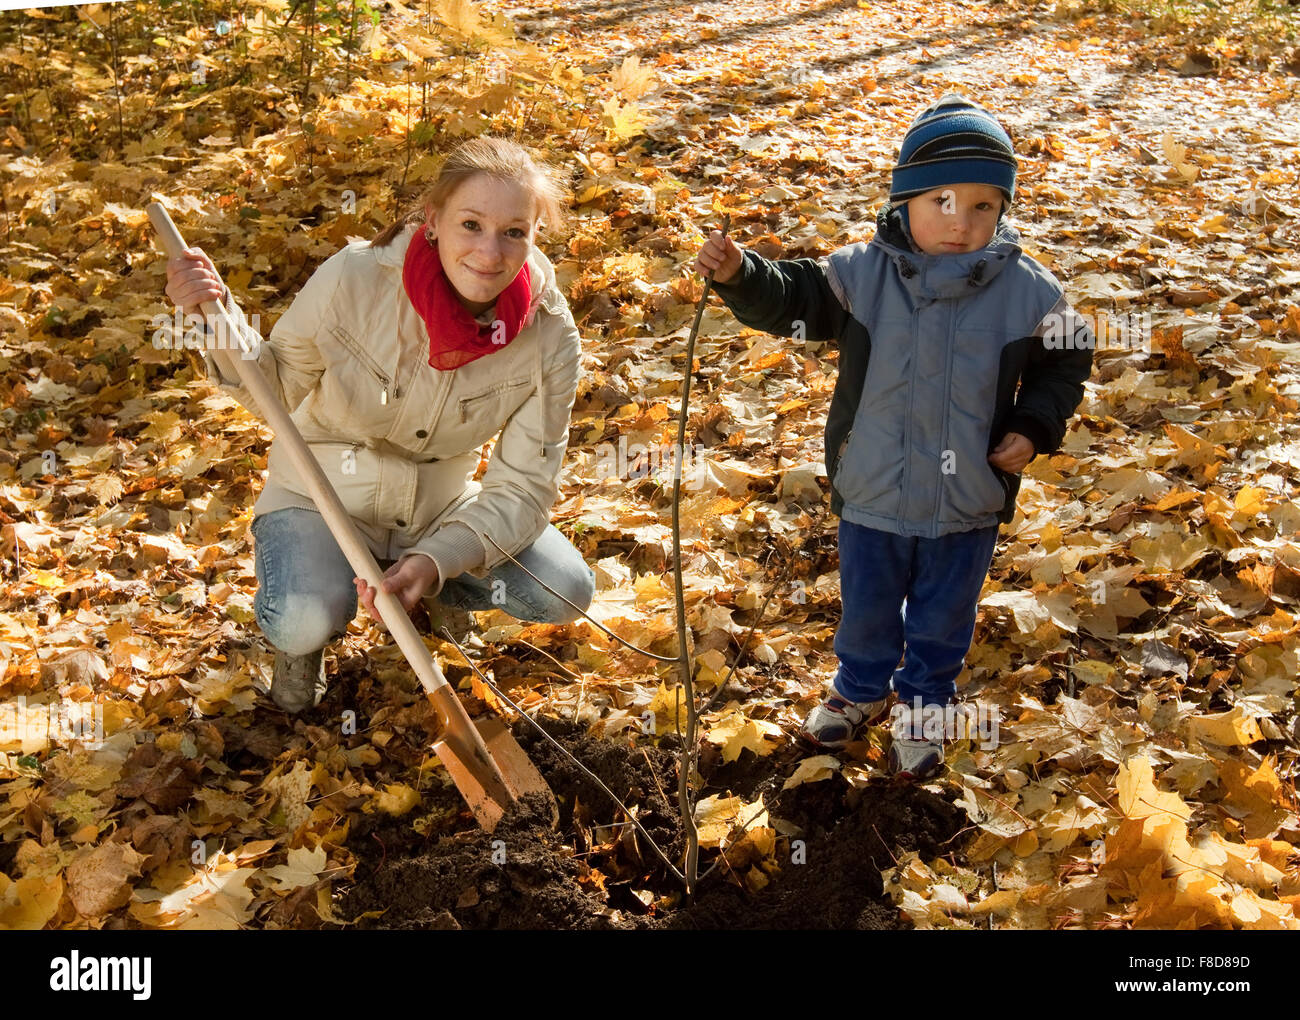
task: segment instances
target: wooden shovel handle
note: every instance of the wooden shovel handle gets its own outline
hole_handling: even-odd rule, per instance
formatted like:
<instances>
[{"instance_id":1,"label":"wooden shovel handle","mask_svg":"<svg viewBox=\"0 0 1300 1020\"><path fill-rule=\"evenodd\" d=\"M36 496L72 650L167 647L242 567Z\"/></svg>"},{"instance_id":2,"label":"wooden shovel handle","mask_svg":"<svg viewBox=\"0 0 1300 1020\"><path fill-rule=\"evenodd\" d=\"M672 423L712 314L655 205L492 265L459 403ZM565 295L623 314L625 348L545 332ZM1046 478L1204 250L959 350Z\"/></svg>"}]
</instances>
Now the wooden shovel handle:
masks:
<instances>
[{"instance_id":1,"label":"wooden shovel handle","mask_svg":"<svg viewBox=\"0 0 1300 1020\"><path fill-rule=\"evenodd\" d=\"M324 472L294 424L288 410L278 400L254 358L253 352L230 314L218 302L204 301L199 307L215 328L220 347L211 352L226 376L236 375L265 415L272 431L308 488L308 492L355 573L376 590L374 601L382 622L396 642L429 695L448 684L397 596L382 589L382 572ZM165 208L155 201L146 209L168 259L184 256L187 246ZM443 718L444 727L451 721ZM227 347L238 347L237 353Z\"/></svg>"}]
</instances>

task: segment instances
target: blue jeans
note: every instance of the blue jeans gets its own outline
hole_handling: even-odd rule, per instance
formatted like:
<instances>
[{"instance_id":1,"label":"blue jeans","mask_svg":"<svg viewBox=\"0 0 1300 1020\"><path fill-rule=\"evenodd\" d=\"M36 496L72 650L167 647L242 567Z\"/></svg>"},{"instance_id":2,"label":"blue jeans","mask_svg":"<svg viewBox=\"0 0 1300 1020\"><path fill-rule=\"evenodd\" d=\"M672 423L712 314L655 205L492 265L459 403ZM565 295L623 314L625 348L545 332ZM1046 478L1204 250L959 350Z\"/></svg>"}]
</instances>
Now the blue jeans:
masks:
<instances>
[{"instance_id":1,"label":"blue jeans","mask_svg":"<svg viewBox=\"0 0 1300 1020\"><path fill-rule=\"evenodd\" d=\"M318 511L287 508L256 516L252 524L258 587L254 600L255 619L273 646L295 656L320 650L334 638L343 635L357 611L358 600L353 580L356 575ZM501 609L518 619L533 622L567 623L579 618L577 611L541 587L508 559L480 579L467 573L446 580L436 600L443 605L466 610ZM590 605L595 589L595 577L581 555L552 524L540 537L515 557L532 572L584 610ZM382 570L395 561L375 555Z\"/></svg>"},{"instance_id":2,"label":"blue jeans","mask_svg":"<svg viewBox=\"0 0 1300 1020\"><path fill-rule=\"evenodd\" d=\"M838 692L855 703L884 699L892 685L902 701L910 706L918 695L924 704L946 705L955 694L955 683L973 634L979 596L997 540L998 525L932 539L900 536L841 520L838 529L843 616L833 643L840 665L833 683Z\"/></svg>"}]
</instances>

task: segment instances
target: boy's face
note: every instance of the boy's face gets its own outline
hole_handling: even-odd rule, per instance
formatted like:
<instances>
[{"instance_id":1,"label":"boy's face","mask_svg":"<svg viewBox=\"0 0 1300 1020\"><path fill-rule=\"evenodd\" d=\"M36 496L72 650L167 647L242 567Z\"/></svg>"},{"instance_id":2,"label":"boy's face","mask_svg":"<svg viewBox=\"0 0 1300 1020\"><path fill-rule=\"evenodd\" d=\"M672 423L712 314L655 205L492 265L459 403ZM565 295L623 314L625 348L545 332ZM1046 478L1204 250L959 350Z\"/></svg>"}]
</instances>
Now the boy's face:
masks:
<instances>
[{"instance_id":1,"label":"boy's face","mask_svg":"<svg viewBox=\"0 0 1300 1020\"><path fill-rule=\"evenodd\" d=\"M995 232L1003 198L1001 191L991 185L964 183L933 189L908 200L907 206L910 229L913 239L922 252L931 255L957 254L981 249L987 245Z\"/></svg>"}]
</instances>

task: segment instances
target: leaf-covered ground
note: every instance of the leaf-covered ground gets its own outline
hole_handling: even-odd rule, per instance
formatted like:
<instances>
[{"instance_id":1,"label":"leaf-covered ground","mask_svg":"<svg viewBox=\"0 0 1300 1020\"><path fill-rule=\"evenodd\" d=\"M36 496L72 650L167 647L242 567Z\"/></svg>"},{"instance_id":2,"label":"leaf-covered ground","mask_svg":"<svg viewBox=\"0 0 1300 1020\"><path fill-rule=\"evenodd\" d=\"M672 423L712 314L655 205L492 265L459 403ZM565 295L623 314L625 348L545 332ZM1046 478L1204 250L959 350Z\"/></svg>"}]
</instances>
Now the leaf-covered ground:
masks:
<instances>
[{"instance_id":1,"label":"leaf-covered ground","mask_svg":"<svg viewBox=\"0 0 1300 1020\"><path fill-rule=\"evenodd\" d=\"M910 795L917 818L936 797L965 815L957 840L890 847L883 892L919 927L1294 927L1299 881L1295 787L1300 432L1297 428L1298 106L1295 50L1250 37L1153 33L1142 19L1060 5L624 2L483 10L443 1L431 21L391 3L377 26L321 21L308 36L276 31L286 12L256 3L164 31L144 6L1 17L7 280L0 282L0 547L0 683L7 769L0 812L0 926L299 927L351 919L335 908L367 875L378 820L426 843L472 829L428 747L430 715L400 654L363 612L327 658L335 686L317 710L289 719L265 699L271 656L252 619L251 506L262 482L269 432L200 377L195 355L151 343L169 306L142 207L160 197L267 329L316 265L352 235L370 236L426 183L445 142L487 129L518 132L570 175L574 222L548 245L587 341L564 486L553 517L598 572L595 617L645 648L672 654L670 500L659 469L675 434L685 337L700 284L688 270L703 233L729 212L736 238L770 256L817 255L870 236L899 140L915 111L953 88L979 99L1012 131L1021 166L1014 216L1029 251L1055 271L1106 343L1062 452L1032 463L985 589L961 695L1000 723L997 746L951 742L944 776ZM693 369L690 484L682 503L688 617L708 706L700 819L710 860L720 844L757 917L819 857L814 814L780 811L804 790L861 813L882 802L883 727L839 757L807 757L791 736L833 672L839 577L820 438L835 377L835 347L754 334L715 304L706 313ZM478 614L477 663L532 711L560 716L622 748L651 747L673 728L672 678L587 625L524 627L500 614ZM643 852L618 852L620 812L594 795L572 808L569 852L590 863L580 881L608 922L675 909ZM453 648L429 638L449 678L484 696ZM485 917L477 890L446 905L455 924ZM107 735L98 748L73 738L83 720ZM758 628L725 687L727 667L756 618Z\"/></svg>"}]
</instances>

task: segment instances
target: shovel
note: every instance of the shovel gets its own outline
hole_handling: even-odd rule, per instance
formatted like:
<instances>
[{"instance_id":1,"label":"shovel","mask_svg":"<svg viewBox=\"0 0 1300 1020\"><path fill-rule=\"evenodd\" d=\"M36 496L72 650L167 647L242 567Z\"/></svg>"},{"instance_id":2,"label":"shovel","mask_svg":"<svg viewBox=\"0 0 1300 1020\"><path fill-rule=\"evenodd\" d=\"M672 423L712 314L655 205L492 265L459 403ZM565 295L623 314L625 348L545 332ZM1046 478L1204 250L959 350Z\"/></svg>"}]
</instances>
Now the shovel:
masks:
<instances>
[{"instance_id":1,"label":"shovel","mask_svg":"<svg viewBox=\"0 0 1300 1020\"><path fill-rule=\"evenodd\" d=\"M518 797L540 793L548 802L552 820L556 814L553 792L503 723L495 717L472 723L397 597L381 588L382 575L376 561L314 456L251 356L251 349L227 310L216 302L206 301L199 306L221 340L210 353L227 377L238 377L263 412L353 570L376 591L374 603L385 626L412 667L440 721L440 734L432 746L481 827L489 832ZM168 259L182 256L187 247L165 208L155 201L146 210Z\"/></svg>"}]
</instances>

